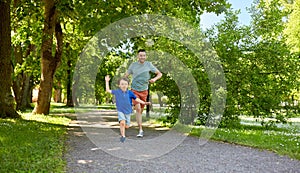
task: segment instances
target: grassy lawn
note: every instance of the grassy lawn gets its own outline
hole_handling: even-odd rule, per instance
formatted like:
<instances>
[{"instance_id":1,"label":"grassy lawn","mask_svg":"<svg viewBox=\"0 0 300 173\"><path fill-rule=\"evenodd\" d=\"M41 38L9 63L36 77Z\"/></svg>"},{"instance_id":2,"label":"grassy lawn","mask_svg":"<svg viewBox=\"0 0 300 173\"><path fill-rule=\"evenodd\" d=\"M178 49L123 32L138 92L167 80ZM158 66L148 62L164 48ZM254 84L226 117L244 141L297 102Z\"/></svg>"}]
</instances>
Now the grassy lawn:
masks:
<instances>
[{"instance_id":1,"label":"grassy lawn","mask_svg":"<svg viewBox=\"0 0 300 173\"><path fill-rule=\"evenodd\" d=\"M291 158L295 159L300 160L300 118L292 118L292 124L279 124L278 127L275 127L267 129L261 126L259 122L256 122L256 120L251 118L247 118L242 120L243 123L237 128L218 128L213 131L213 135L208 139L212 140L219 141L247 146L264 150L268 150L281 155L285 155ZM210 130L202 126L192 126L186 127L182 126L178 126L177 130L185 132L190 132L189 135L194 136L200 137L202 132L205 129L207 133ZM151 111L151 119L143 117L143 123L158 123L164 126L171 125L162 121L166 118L157 116L155 115L160 113L156 109L153 114ZM131 116L135 119L135 115Z\"/></svg>"},{"instance_id":2,"label":"grassy lawn","mask_svg":"<svg viewBox=\"0 0 300 173\"><path fill-rule=\"evenodd\" d=\"M291 158L295 159L300 160L300 131L299 127L283 128L275 128L267 130L263 127L247 125L242 125L238 128L233 128L229 129L225 128L220 128L216 129L216 130L211 138L213 140L222 141L241 145L248 146L260 149L267 150L274 152L280 155L285 155ZM190 135L195 136L200 136L204 128L193 128Z\"/></svg>"},{"instance_id":3,"label":"grassy lawn","mask_svg":"<svg viewBox=\"0 0 300 173\"><path fill-rule=\"evenodd\" d=\"M0 160L1 158L0 167L0 172L64 172L66 163L63 159L63 155L65 149L64 145L67 129L66 125L69 123L70 119L63 116L56 116L32 115L29 113L22 113L22 119L0 119Z\"/></svg>"},{"instance_id":4,"label":"grassy lawn","mask_svg":"<svg viewBox=\"0 0 300 173\"><path fill-rule=\"evenodd\" d=\"M23 119L0 119L0 172L65 172L66 164L63 155L66 149L65 143L67 131L67 126L74 116L70 116L75 113L86 112L91 110L89 106L78 108L68 108L63 104L51 103L50 114L46 116L44 115L31 115L31 110L21 113Z\"/></svg>"}]
</instances>

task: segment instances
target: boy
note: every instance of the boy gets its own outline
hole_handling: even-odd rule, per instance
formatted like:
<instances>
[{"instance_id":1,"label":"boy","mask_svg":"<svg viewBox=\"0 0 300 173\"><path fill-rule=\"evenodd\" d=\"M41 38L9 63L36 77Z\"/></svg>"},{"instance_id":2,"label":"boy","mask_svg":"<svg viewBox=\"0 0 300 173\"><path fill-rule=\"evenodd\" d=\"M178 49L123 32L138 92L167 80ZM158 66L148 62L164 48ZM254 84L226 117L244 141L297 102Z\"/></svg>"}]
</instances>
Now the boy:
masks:
<instances>
[{"instance_id":1,"label":"boy","mask_svg":"<svg viewBox=\"0 0 300 173\"><path fill-rule=\"evenodd\" d=\"M110 90L109 85L110 78L108 74L105 78L106 84L106 92L110 93L115 95L116 100L116 104L118 115L118 120L120 124L120 135L121 133L120 141L123 143L125 140L125 127L129 128L130 122L130 116L132 112L132 99L142 104L146 105L150 105L152 103L148 102L145 102L141 100L134 95L132 91L128 90L129 82L130 81L126 78L122 78L118 81L119 89L115 90Z\"/></svg>"}]
</instances>

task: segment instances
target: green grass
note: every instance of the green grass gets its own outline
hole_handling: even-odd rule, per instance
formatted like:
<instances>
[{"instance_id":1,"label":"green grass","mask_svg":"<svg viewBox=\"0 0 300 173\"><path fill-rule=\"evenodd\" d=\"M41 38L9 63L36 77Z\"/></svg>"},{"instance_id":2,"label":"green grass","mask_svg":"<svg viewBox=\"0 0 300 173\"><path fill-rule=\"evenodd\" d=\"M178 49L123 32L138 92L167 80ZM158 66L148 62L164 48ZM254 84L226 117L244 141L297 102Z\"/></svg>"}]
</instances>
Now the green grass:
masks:
<instances>
[{"instance_id":1,"label":"green grass","mask_svg":"<svg viewBox=\"0 0 300 173\"><path fill-rule=\"evenodd\" d=\"M233 129L220 128L216 129L210 139L220 141L242 145L270 151L274 152L280 155L286 155L294 159L300 160L300 133L299 128L295 127L295 128L286 129L280 128L274 128L270 130L267 130L262 127L241 125L240 128L231 128ZM195 136L200 136L204 128L195 128L191 131L190 135Z\"/></svg>"},{"instance_id":2,"label":"green grass","mask_svg":"<svg viewBox=\"0 0 300 173\"><path fill-rule=\"evenodd\" d=\"M116 109L116 105L114 104L103 104L97 107L100 109Z\"/></svg>"},{"instance_id":3,"label":"green grass","mask_svg":"<svg viewBox=\"0 0 300 173\"><path fill-rule=\"evenodd\" d=\"M67 130L66 126L70 120L70 119L60 116L55 116L33 115L27 113L22 115L22 119L0 119L0 168L0 172L64 172L66 163L63 158L63 155L65 148L64 144Z\"/></svg>"}]
</instances>

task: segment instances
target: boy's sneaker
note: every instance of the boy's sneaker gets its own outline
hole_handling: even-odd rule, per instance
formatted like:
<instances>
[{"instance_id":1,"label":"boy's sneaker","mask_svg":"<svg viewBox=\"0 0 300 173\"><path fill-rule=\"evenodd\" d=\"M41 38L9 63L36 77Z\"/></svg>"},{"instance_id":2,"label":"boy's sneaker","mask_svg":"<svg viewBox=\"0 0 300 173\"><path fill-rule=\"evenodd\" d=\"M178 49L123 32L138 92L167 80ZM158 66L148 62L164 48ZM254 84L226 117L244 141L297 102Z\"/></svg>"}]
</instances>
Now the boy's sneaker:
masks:
<instances>
[{"instance_id":1,"label":"boy's sneaker","mask_svg":"<svg viewBox=\"0 0 300 173\"><path fill-rule=\"evenodd\" d=\"M124 142L126 138L123 136L120 137L120 142L124 143Z\"/></svg>"},{"instance_id":2,"label":"boy's sneaker","mask_svg":"<svg viewBox=\"0 0 300 173\"><path fill-rule=\"evenodd\" d=\"M143 137L143 131L140 131L138 135L136 136L139 137Z\"/></svg>"}]
</instances>

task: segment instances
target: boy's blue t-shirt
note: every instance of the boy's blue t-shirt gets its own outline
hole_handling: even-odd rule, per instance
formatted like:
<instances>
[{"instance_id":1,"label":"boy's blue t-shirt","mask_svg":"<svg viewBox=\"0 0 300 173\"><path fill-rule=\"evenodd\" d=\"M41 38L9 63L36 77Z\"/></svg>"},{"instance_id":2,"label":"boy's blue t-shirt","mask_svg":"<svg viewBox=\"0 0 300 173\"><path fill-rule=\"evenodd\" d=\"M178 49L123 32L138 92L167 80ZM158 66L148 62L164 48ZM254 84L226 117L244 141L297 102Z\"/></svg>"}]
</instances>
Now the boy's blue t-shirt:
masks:
<instances>
[{"instance_id":1,"label":"boy's blue t-shirt","mask_svg":"<svg viewBox=\"0 0 300 173\"><path fill-rule=\"evenodd\" d=\"M125 114L129 114L132 113L132 99L136 100L136 97L132 91L128 90L124 92L120 89L116 89L118 90L112 90L112 94L114 94L116 99L116 103L117 111L121 112Z\"/></svg>"}]
</instances>

